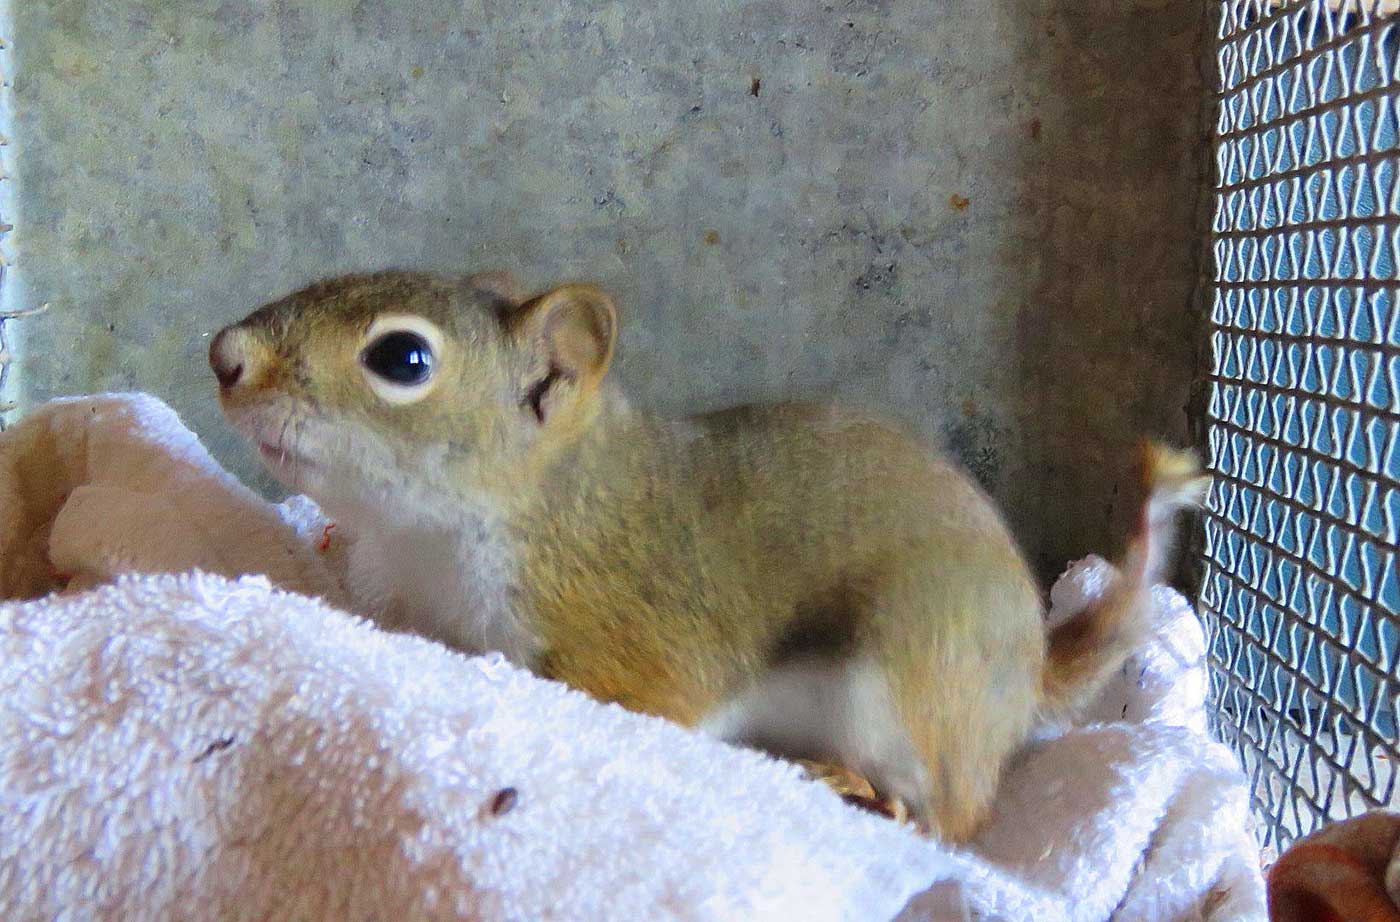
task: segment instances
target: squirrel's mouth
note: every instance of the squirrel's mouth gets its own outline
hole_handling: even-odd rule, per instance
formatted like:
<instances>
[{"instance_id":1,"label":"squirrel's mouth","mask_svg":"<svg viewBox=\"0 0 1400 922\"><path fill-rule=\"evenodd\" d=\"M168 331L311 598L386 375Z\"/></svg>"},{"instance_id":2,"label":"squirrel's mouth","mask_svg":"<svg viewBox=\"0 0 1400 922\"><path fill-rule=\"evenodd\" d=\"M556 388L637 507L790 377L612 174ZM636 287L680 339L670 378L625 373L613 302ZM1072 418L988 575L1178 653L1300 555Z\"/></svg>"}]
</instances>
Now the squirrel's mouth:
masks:
<instances>
[{"instance_id":1,"label":"squirrel's mouth","mask_svg":"<svg viewBox=\"0 0 1400 922\"><path fill-rule=\"evenodd\" d=\"M325 466L304 450L306 419L296 412L297 407L289 402L268 401L235 409L224 407L225 414L229 421L257 450L262 462L277 479L294 488L306 473L321 473Z\"/></svg>"}]
</instances>

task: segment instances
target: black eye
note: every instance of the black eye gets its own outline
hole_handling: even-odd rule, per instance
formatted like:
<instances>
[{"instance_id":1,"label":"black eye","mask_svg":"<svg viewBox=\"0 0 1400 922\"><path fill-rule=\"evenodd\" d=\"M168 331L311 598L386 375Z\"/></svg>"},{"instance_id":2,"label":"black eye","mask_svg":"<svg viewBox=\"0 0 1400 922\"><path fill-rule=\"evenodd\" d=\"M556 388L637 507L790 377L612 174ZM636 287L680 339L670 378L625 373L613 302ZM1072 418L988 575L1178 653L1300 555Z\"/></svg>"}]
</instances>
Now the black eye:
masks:
<instances>
[{"instance_id":1,"label":"black eye","mask_svg":"<svg viewBox=\"0 0 1400 922\"><path fill-rule=\"evenodd\" d=\"M426 339L414 332L397 331L383 335L367 346L361 354L361 360L365 367L378 376L392 383L410 386L425 383L432 373L433 356L430 346Z\"/></svg>"}]
</instances>

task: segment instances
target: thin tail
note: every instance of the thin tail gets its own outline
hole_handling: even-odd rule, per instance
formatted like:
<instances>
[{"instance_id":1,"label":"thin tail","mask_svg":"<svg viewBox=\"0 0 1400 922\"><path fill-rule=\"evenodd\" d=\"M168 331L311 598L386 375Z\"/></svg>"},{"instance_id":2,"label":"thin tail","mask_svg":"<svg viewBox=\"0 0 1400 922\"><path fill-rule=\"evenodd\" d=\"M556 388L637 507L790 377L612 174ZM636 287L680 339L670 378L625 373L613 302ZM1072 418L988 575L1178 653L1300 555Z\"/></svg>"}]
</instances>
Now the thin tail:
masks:
<instances>
[{"instance_id":1,"label":"thin tail","mask_svg":"<svg viewBox=\"0 0 1400 922\"><path fill-rule=\"evenodd\" d=\"M1200 504L1211 481L1191 453L1151 443L1141 451L1140 468L1145 497L1137 530L1118 569L1119 575L1100 598L1050 631L1042 689L1042 706L1049 715L1067 716L1088 702L1136 648L1147 627L1152 588L1162 577L1174 542L1176 512Z\"/></svg>"}]
</instances>

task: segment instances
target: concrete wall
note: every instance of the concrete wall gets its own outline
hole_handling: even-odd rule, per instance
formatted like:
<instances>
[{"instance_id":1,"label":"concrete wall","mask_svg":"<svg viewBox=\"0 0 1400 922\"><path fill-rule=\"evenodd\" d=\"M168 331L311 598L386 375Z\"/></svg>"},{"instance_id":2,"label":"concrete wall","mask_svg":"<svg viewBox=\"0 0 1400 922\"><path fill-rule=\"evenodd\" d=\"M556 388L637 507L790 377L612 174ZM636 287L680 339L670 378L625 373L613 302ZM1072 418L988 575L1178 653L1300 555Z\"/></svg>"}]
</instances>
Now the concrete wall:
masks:
<instances>
[{"instance_id":1,"label":"concrete wall","mask_svg":"<svg viewBox=\"0 0 1400 922\"><path fill-rule=\"evenodd\" d=\"M1115 544L1115 479L1130 446L1143 431L1183 437L1196 325L1190 307L1197 247L1201 8L1185 0L786 0L605 3L427 0L21 0L12 11L16 231L7 244L20 269L9 303L52 302L48 315L25 322L17 375L24 402L107 388L146 388L173 403L228 464L253 479L254 464L219 420L204 356L209 331L293 287L328 273L396 265L455 270L508 267L536 286L567 276L591 276L614 291L625 314L620 374L638 400L672 412L762 398L833 397L894 412L946 442L1009 508L1015 527L1044 566Z\"/></svg>"}]
</instances>

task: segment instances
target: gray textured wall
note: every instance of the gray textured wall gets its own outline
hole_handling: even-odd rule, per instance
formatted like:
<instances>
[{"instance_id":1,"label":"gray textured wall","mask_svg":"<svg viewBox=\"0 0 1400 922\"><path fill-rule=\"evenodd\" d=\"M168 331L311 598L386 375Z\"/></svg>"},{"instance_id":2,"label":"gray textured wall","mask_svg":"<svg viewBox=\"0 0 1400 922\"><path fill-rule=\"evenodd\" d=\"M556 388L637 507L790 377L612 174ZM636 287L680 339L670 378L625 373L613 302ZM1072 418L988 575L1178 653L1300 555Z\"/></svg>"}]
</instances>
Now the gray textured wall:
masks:
<instances>
[{"instance_id":1,"label":"gray textured wall","mask_svg":"<svg viewBox=\"0 0 1400 922\"><path fill-rule=\"evenodd\" d=\"M139 386L170 400L235 470L252 477L253 464L220 422L203 356L209 331L288 289L330 272L397 265L451 270L508 267L538 286L564 276L592 276L614 291L625 314L620 374L639 401L674 411L755 399L834 397L891 411L944 439L1008 507L1017 530L1043 565L1114 545L1119 462L1142 431L1182 436L1193 360L1201 9L1189 0L891 0L607 3L468 0L23 0L12 8L16 215L11 247L21 273L8 298L52 302L49 314L26 322L17 377L27 404L58 394Z\"/></svg>"}]
</instances>

